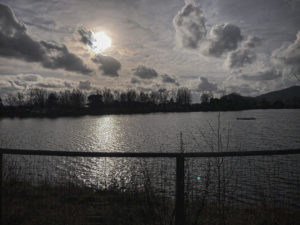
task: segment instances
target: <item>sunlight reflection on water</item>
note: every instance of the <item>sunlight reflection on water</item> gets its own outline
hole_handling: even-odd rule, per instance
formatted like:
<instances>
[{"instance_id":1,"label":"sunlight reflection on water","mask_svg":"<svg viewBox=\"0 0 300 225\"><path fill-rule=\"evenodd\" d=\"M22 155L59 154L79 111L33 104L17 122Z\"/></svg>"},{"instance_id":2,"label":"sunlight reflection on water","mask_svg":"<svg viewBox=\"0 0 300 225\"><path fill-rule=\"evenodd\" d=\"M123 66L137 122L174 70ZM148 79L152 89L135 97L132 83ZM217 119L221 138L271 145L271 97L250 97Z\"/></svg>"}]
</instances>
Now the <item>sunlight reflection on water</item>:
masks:
<instances>
[{"instance_id":1,"label":"sunlight reflection on water","mask_svg":"<svg viewBox=\"0 0 300 225\"><path fill-rule=\"evenodd\" d=\"M11 148L34 149L62 150L81 151L118 151L123 152L130 151L134 152L139 151L155 151L174 152L179 151L179 135L182 131L186 151L209 151L208 143L215 142L214 132L217 130L217 113L206 112L200 112L196 113L166 113L131 115L88 116L76 118L65 118L49 119L45 118L25 119L10 119L6 118L0 120L0 142L2 146ZM299 139L300 133L300 110L248 110L250 111L228 112L221 112L221 132L225 141L229 130L230 150L248 150L271 149L294 148L300 147L300 143ZM257 120L249 121L236 120L237 117L255 117ZM210 125L213 127L214 131L211 129Z\"/></svg>"},{"instance_id":2,"label":"sunlight reflection on water","mask_svg":"<svg viewBox=\"0 0 300 225\"><path fill-rule=\"evenodd\" d=\"M199 151L210 151L209 144L216 145L215 135L217 124L217 113L196 112L198 113L162 113L139 115L121 115L89 116L74 118L43 119L39 118L31 119L0 119L0 144L5 147L12 148L82 151L125 152L152 151L175 152L179 151L179 133L183 133L184 148L186 152ZM65 177L73 177L84 183L103 187L114 183L134 184L142 186L144 184L134 181L135 178L144 176L144 169L148 168L151 173L152 178L159 181L156 185L161 186L160 182L170 186L169 191L174 191L172 187L175 175L174 160L151 160L146 163L140 159L122 159L118 158L112 159L78 158L50 157L46 158L38 157L16 157L10 160L18 162L18 166L22 168L25 173L32 174L39 179L44 176L48 176L58 180ZM235 112L221 112L221 132L225 147L228 133L230 142L228 151L240 150L255 150L291 148L299 148L300 124L299 110L251 110ZM195 182L201 183L203 175L199 169L199 163L195 163L193 175ZM256 117L254 121L246 121L236 120L237 117ZM241 172L243 181L248 185L246 178L253 175ZM254 166L260 167L260 163ZM288 165L289 161L283 162ZM247 165L243 163L241 167Z\"/></svg>"}]
</instances>

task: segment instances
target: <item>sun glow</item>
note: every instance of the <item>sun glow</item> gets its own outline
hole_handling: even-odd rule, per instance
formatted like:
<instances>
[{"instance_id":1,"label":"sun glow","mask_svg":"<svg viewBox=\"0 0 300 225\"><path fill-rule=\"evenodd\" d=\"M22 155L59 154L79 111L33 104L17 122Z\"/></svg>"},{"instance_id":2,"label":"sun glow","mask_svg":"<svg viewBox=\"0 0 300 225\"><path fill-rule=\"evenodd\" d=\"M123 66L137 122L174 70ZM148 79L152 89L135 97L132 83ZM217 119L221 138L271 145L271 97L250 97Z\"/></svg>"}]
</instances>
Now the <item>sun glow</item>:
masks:
<instances>
[{"instance_id":1,"label":"sun glow","mask_svg":"<svg viewBox=\"0 0 300 225\"><path fill-rule=\"evenodd\" d=\"M102 31L103 32L98 32L92 35L92 47L93 51L98 52L102 52L111 47L111 40L109 36L104 32Z\"/></svg>"}]
</instances>

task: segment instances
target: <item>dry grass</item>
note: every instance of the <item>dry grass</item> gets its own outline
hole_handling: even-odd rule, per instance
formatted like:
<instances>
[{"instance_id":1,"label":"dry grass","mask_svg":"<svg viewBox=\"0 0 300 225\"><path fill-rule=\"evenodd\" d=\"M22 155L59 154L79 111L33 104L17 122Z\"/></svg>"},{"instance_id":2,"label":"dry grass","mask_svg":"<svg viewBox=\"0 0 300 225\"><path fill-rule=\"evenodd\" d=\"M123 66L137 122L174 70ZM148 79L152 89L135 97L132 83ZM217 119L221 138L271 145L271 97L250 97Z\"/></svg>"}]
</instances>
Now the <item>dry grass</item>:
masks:
<instances>
[{"instance_id":1,"label":"dry grass","mask_svg":"<svg viewBox=\"0 0 300 225\"><path fill-rule=\"evenodd\" d=\"M22 182L11 181L3 183L3 224L8 225L64 225L109 224L130 224L134 225L149 224L169 224L164 218L171 218L171 209L167 207L172 205L171 200L164 201L154 196L148 196L146 192L111 190L95 190L89 187L79 187L75 185L53 186L46 184L35 186Z\"/></svg>"},{"instance_id":2,"label":"dry grass","mask_svg":"<svg viewBox=\"0 0 300 225\"><path fill-rule=\"evenodd\" d=\"M163 199L154 195L150 196L146 192L113 190L97 190L87 187L80 187L71 184L62 186L53 186L46 184L35 186L23 182L21 183L14 181L5 182L3 186L3 224L8 225L76 225L101 224L116 225L120 224L129 225L147 225L154 224L161 225L174 224L173 200L169 199ZM186 224L197 225L213 225L222 224L245 225L295 225L299 224L300 218L300 211L294 211L283 208L274 208L266 206L240 206L236 207L232 206L225 207L225 217L219 215L218 203L206 203L200 212L198 209L203 203L199 201L189 202L186 212ZM197 222L193 219L198 216Z\"/></svg>"}]
</instances>

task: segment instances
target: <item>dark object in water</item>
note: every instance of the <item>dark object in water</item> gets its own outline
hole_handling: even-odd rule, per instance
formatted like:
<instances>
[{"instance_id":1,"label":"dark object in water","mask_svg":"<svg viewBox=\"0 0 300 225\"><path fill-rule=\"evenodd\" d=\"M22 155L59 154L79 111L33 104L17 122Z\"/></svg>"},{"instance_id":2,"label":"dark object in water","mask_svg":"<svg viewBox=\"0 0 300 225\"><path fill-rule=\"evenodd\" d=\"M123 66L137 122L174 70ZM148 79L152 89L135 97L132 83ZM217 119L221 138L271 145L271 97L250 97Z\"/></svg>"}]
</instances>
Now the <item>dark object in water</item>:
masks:
<instances>
[{"instance_id":1,"label":"dark object in water","mask_svg":"<svg viewBox=\"0 0 300 225\"><path fill-rule=\"evenodd\" d=\"M256 118L252 117L239 117L235 119L239 120L256 120Z\"/></svg>"}]
</instances>

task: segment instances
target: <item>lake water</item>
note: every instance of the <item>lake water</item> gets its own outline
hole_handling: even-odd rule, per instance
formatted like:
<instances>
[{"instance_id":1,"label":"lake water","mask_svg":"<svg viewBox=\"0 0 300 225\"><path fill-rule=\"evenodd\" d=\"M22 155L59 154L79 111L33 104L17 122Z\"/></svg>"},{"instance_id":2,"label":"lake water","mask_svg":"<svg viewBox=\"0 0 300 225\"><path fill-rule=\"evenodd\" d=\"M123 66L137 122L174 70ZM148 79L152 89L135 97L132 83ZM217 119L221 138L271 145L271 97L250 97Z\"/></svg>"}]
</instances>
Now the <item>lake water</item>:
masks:
<instances>
[{"instance_id":1,"label":"lake water","mask_svg":"<svg viewBox=\"0 0 300 225\"><path fill-rule=\"evenodd\" d=\"M196 151L209 151L211 147L211 142L215 144L218 120L218 113L214 112L194 112L192 113L164 113L129 115L119 115L89 116L74 118L62 118L52 119L44 118L22 119L10 119L6 118L0 120L0 146L11 148L80 151L99 151L136 152L153 151L174 152L179 151L180 135L182 131L184 146L186 152ZM228 150L232 151L237 150L256 150L271 149L300 148L300 110L254 110L231 112L222 112L220 118L221 130L225 151L225 147L228 141L229 145ZM255 117L257 120L236 120L237 117Z\"/></svg>"},{"instance_id":2,"label":"lake water","mask_svg":"<svg viewBox=\"0 0 300 225\"><path fill-rule=\"evenodd\" d=\"M162 113L131 115L118 115L88 116L73 118L60 118L54 119L42 118L12 119L6 118L0 120L0 146L10 148L54 150L81 151L124 152L180 152L180 137L182 132L183 147L185 152L216 151L218 126L222 137L221 151L274 150L292 148L300 148L300 110L290 109L284 110L252 110L232 112L220 112L220 123L218 123L218 112L167 113ZM106 159L27 156L6 156L5 171L21 177L27 177L33 182L39 182L46 179L58 182L67 178L90 185L102 186L111 185L117 182L119 186L134 185L143 187L144 181L151 178L152 182L158 192L174 196L175 166L175 161L171 159L144 160L140 159ZM248 157L228 158L224 160L223 180L227 191L226 198L242 201L259 201L262 195L281 204L283 200L287 202L294 207L299 207L300 185L299 156L274 156L272 157ZM205 189L205 180L209 174L211 180L210 191L215 196L218 182L216 178L220 173L216 169L219 162L214 159L188 159L186 163L188 189L192 197L201 194L201 190ZM238 117L254 117L256 120L237 120ZM206 173L210 165L212 168L210 174Z\"/></svg>"}]
</instances>

